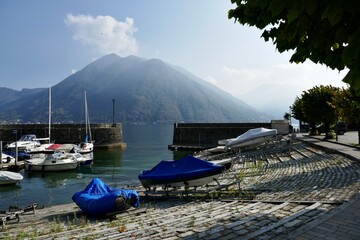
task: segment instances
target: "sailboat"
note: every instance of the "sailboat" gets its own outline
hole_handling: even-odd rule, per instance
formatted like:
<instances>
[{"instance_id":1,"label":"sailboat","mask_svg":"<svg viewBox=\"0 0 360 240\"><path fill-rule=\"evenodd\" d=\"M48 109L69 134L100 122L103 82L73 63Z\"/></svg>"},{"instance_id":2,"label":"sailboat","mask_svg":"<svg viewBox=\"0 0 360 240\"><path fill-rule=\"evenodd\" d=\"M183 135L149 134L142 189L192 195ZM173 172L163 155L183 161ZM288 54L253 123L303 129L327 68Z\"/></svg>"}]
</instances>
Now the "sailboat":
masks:
<instances>
[{"instance_id":1,"label":"sailboat","mask_svg":"<svg viewBox=\"0 0 360 240\"><path fill-rule=\"evenodd\" d=\"M89 153L93 152L94 146L91 133L89 116L87 102L87 97L86 92L85 90L84 97L85 116L85 121L86 133L84 142L79 143L77 147L77 152L83 154Z\"/></svg>"},{"instance_id":2,"label":"sailboat","mask_svg":"<svg viewBox=\"0 0 360 240\"><path fill-rule=\"evenodd\" d=\"M57 144L51 143L51 87L49 87L49 121L48 119L49 125L49 131L48 133L49 137L45 138L36 138L36 140L40 143L38 146L31 148L26 149L26 153L32 154L35 153L53 153L57 146L58 148L59 144Z\"/></svg>"}]
</instances>

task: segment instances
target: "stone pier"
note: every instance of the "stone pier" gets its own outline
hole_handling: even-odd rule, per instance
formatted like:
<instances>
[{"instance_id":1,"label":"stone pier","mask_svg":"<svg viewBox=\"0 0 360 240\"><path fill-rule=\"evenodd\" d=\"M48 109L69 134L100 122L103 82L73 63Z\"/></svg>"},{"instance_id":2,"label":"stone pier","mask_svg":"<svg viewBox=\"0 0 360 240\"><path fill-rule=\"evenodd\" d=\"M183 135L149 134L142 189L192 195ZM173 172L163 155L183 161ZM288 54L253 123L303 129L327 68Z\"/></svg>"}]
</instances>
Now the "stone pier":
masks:
<instances>
[{"instance_id":1,"label":"stone pier","mask_svg":"<svg viewBox=\"0 0 360 240\"><path fill-rule=\"evenodd\" d=\"M123 133L122 124L118 123L114 125L112 124L91 124L92 139L95 140L95 148L125 147L126 145L123 141ZM49 137L49 124L11 124L9 125L0 125L0 140L4 142L12 142L20 138L21 135L30 134L35 134L37 137L42 138ZM56 143L71 143L76 144L84 140L86 131L85 124L52 124L51 127L51 140Z\"/></svg>"}]
</instances>

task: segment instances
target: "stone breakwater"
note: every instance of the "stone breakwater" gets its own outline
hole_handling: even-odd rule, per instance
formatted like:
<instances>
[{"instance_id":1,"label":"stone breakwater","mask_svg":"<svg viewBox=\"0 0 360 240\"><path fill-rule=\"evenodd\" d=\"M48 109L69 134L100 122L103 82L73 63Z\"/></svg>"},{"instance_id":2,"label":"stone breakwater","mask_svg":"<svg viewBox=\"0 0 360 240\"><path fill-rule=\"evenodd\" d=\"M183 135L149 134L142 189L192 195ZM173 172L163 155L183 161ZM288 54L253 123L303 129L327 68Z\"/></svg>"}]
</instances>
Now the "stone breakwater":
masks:
<instances>
[{"instance_id":1,"label":"stone breakwater","mask_svg":"<svg viewBox=\"0 0 360 240\"><path fill-rule=\"evenodd\" d=\"M38 210L33 214L21 215L19 221L6 223L5 227L0 234L0 238L7 239L113 239L287 239L294 238L320 219L336 210L339 206L360 192L360 163L347 158L341 155L321 150L300 142L295 142L291 147L291 152L269 151L239 158L235 155L219 155L220 158L234 157L234 165L219 181L221 185L227 187L221 189L215 185L207 188L200 188L187 194L181 194L177 191L162 195L150 194L146 197L145 190L140 187L136 188L141 195L141 206L116 215L116 219L91 219L83 216L75 204L52 207Z\"/></svg>"},{"instance_id":2,"label":"stone breakwater","mask_svg":"<svg viewBox=\"0 0 360 240\"><path fill-rule=\"evenodd\" d=\"M95 142L95 148L127 147L123 140L123 129L122 124L116 123L115 125L109 124L91 124L92 140L96 141ZM39 138L44 138L49 137L49 126L46 124L10 124L6 125L0 125L0 140L6 143L12 142L21 137L21 135L30 134L35 134ZM84 141L86 133L86 128L85 124L51 124L51 141L55 143L70 143L77 144L80 142Z\"/></svg>"}]
</instances>

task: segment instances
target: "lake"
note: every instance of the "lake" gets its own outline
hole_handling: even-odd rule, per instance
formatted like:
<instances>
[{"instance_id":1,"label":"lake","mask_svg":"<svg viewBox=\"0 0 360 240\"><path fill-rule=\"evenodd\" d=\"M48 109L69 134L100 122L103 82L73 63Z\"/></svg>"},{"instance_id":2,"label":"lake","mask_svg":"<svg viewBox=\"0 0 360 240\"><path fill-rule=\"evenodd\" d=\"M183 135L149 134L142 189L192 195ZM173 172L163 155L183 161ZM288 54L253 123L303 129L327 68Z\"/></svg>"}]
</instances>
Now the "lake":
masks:
<instances>
[{"instance_id":1,"label":"lake","mask_svg":"<svg viewBox=\"0 0 360 240\"><path fill-rule=\"evenodd\" d=\"M93 152L94 160L92 166L81 166L76 171L51 173L53 172L29 172L22 170L20 172L24 177L20 184L12 186L0 186L0 210L6 210L11 205L16 205L20 207L25 207L31 204L36 203L46 206L68 203L72 202L72 194L78 191L83 190L94 177L98 177L107 184L112 187L121 188L129 188L140 184L136 176L144 169L149 169L162 160L167 159L174 159L173 152L168 149L168 145L172 144L173 134L173 125L127 125L123 124L123 133L124 141L127 145L126 149L111 149L109 150L97 149Z\"/></svg>"}]
</instances>

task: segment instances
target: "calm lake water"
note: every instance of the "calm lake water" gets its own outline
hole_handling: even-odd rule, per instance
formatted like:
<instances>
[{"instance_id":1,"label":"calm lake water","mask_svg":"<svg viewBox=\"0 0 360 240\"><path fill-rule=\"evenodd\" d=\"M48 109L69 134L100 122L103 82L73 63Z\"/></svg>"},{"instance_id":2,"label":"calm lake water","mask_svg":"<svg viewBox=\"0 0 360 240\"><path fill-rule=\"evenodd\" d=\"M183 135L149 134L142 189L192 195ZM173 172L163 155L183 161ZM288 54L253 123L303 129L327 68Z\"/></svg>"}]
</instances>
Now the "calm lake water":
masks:
<instances>
[{"instance_id":1,"label":"calm lake water","mask_svg":"<svg viewBox=\"0 0 360 240\"><path fill-rule=\"evenodd\" d=\"M83 190L94 177L98 177L107 184L112 187L121 188L126 188L140 184L136 176L144 169L149 169L162 160L167 159L174 159L173 152L168 149L168 145L172 143L173 135L173 125L123 125L124 142L128 145L125 150L116 149L106 150L94 150L94 161L91 167L87 166L82 166L75 171L54 173L48 172L43 173L20 171L24 178L19 185L11 186L0 186L0 210L6 210L11 205L17 205L20 207L25 207L33 203L46 206L68 203L72 202L72 194L78 191Z\"/></svg>"}]
</instances>

